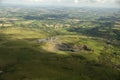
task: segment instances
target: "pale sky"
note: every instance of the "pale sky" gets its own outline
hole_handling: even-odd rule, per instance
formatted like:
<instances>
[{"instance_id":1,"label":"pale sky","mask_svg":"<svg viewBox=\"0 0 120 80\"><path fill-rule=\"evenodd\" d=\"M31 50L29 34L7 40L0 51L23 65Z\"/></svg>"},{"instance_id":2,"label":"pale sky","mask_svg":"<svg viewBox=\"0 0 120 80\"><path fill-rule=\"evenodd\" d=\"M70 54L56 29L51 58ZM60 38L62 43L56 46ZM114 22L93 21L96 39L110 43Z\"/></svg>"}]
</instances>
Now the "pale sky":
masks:
<instances>
[{"instance_id":1,"label":"pale sky","mask_svg":"<svg viewBox=\"0 0 120 80\"><path fill-rule=\"evenodd\" d=\"M0 0L0 2L6 4L4 3L14 4L18 5L17 4L32 5L30 4L35 5L48 5L63 6L87 6L102 7L118 7L119 9L120 5L119 7L120 3L120 0Z\"/></svg>"}]
</instances>

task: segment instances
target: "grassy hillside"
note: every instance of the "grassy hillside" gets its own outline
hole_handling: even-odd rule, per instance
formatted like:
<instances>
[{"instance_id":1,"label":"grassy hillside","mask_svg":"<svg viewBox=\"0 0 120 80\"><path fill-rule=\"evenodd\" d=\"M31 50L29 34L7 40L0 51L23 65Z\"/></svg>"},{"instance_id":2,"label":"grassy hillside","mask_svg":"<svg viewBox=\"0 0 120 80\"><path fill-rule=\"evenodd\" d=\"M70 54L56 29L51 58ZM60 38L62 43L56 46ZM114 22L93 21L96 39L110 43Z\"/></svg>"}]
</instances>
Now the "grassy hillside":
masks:
<instances>
[{"instance_id":1,"label":"grassy hillside","mask_svg":"<svg viewBox=\"0 0 120 80\"><path fill-rule=\"evenodd\" d=\"M44 38L48 35L42 35L44 34L40 32L42 31L33 30L22 28L6 28L8 29L4 29L0 30L0 72L1 70L0 76L0 80L62 80L67 80L65 79L74 80L119 80L120 73L117 69L112 67L110 61L108 61L107 57L101 54L105 47L110 48L110 46L105 44L106 43L96 40L95 40L81 36L76 36L70 37L70 35L66 36L60 36L55 40L49 40L46 42L37 42L38 39ZM61 43L61 47L67 47L64 45L72 46L70 47L76 46L76 48L81 45L85 45L91 49L92 50L88 51L84 49L78 49L77 51L65 50L60 49L56 46L59 44L60 45ZM100 56L104 56L105 60L100 58L102 57ZM106 62L106 58L107 60L109 63ZM108 51L107 49L106 52ZM118 63L119 65L119 60Z\"/></svg>"},{"instance_id":2,"label":"grassy hillside","mask_svg":"<svg viewBox=\"0 0 120 80\"><path fill-rule=\"evenodd\" d=\"M33 8L6 7L0 7L0 80L120 80L120 33L120 13L118 9L101 9L81 8L41 8L37 7Z\"/></svg>"}]
</instances>

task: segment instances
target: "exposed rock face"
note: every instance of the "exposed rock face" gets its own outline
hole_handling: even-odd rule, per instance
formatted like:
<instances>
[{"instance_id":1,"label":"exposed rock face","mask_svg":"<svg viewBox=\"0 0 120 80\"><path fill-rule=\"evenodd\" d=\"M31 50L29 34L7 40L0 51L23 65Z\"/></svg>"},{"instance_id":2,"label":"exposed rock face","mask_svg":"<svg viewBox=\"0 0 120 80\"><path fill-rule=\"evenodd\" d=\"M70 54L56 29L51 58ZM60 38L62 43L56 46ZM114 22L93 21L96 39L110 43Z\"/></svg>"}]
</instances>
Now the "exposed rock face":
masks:
<instances>
[{"instance_id":1,"label":"exposed rock face","mask_svg":"<svg viewBox=\"0 0 120 80\"><path fill-rule=\"evenodd\" d=\"M52 41L54 41L58 39L55 37L50 37L48 38L39 39L38 38L37 43L45 42Z\"/></svg>"},{"instance_id":2,"label":"exposed rock face","mask_svg":"<svg viewBox=\"0 0 120 80\"><path fill-rule=\"evenodd\" d=\"M88 51L93 51L86 45L76 45L72 44L60 43L62 44L57 44L57 48L60 50L65 51L77 52L81 50Z\"/></svg>"},{"instance_id":3,"label":"exposed rock face","mask_svg":"<svg viewBox=\"0 0 120 80\"><path fill-rule=\"evenodd\" d=\"M85 45L83 45L82 48L87 51L91 51L92 50Z\"/></svg>"},{"instance_id":4,"label":"exposed rock face","mask_svg":"<svg viewBox=\"0 0 120 80\"><path fill-rule=\"evenodd\" d=\"M4 71L0 71L0 74L4 73L2 72Z\"/></svg>"}]
</instances>

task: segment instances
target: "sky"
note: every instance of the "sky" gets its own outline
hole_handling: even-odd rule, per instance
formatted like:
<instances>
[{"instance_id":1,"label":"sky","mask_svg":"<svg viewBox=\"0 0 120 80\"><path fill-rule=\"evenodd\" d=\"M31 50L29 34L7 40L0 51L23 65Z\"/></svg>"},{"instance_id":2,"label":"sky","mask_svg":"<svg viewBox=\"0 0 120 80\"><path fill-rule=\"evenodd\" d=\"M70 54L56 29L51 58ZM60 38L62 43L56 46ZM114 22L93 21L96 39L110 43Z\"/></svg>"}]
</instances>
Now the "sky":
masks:
<instances>
[{"instance_id":1,"label":"sky","mask_svg":"<svg viewBox=\"0 0 120 80\"><path fill-rule=\"evenodd\" d=\"M60 6L85 6L100 7L115 7L119 8L120 6L120 0L0 0L0 3L4 4L2 3L7 4L12 4L19 5L17 4L21 5L19 4L24 5L44 5L48 6L46 5Z\"/></svg>"}]
</instances>

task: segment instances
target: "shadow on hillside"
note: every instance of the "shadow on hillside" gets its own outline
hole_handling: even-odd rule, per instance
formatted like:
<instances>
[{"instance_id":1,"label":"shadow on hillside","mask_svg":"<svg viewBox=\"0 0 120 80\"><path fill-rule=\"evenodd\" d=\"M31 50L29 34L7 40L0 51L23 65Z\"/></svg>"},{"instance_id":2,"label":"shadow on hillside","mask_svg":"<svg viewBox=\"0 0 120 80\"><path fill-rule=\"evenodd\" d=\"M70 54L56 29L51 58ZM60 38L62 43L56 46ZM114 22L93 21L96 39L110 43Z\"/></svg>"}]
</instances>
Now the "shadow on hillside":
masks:
<instances>
[{"instance_id":1,"label":"shadow on hillside","mask_svg":"<svg viewBox=\"0 0 120 80\"><path fill-rule=\"evenodd\" d=\"M16 39L17 40L10 39L10 36L1 33L0 36L0 79L3 80L33 80L37 79L42 80L68 80L66 79L73 80L78 80L82 79L85 80L119 80L119 71L116 70L111 68L111 67L103 65L96 61L90 61L88 60L84 57L79 55L73 54L67 55L57 54L43 50L42 48L36 48L42 44L40 44L30 43L30 42L26 40L22 40Z\"/></svg>"}]
</instances>

